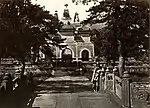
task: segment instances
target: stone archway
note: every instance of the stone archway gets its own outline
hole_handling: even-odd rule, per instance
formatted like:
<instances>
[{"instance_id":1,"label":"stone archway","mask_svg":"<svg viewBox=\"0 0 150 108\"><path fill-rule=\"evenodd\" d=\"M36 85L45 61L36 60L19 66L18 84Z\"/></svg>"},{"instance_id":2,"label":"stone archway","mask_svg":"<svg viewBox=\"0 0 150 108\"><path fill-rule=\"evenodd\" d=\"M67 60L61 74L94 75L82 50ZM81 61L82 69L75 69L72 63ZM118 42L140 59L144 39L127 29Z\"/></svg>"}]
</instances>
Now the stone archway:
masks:
<instances>
[{"instance_id":1,"label":"stone archway","mask_svg":"<svg viewBox=\"0 0 150 108\"><path fill-rule=\"evenodd\" d=\"M63 50L62 53L62 60L65 61L72 61L72 50L68 48L67 48Z\"/></svg>"},{"instance_id":2,"label":"stone archway","mask_svg":"<svg viewBox=\"0 0 150 108\"><path fill-rule=\"evenodd\" d=\"M81 57L82 61L89 61L89 51L87 50L83 50L81 54L82 59Z\"/></svg>"}]
</instances>

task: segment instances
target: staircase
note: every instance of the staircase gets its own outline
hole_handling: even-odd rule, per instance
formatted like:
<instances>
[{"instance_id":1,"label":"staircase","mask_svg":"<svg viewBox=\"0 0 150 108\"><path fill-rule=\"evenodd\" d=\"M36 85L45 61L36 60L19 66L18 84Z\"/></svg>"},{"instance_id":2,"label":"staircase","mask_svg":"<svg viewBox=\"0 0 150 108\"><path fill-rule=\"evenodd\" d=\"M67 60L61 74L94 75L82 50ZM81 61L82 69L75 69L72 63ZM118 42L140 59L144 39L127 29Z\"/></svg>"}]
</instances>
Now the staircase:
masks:
<instances>
[{"instance_id":1,"label":"staircase","mask_svg":"<svg viewBox=\"0 0 150 108\"><path fill-rule=\"evenodd\" d=\"M66 70L62 68L58 69L55 68L54 71L55 69L54 73L53 73L55 77L60 77L69 75L70 74L66 71L64 71ZM63 70L63 71L62 72L62 70Z\"/></svg>"},{"instance_id":2,"label":"staircase","mask_svg":"<svg viewBox=\"0 0 150 108\"><path fill-rule=\"evenodd\" d=\"M36 92L36 93L40 94L47 93L45 94L50 93L70 93L83 92L87 91L85 92L91 92L92 90L92 84L89 80L89 79L84 76L75 76L77 77L73 76L75 77L68 76L64 76L62 77L56 77L50 78L46 80L42 83L38 85Z\"/></svg>"},{"instance_id":3,"label":"staircase","mask_svg":"<svg viewBox=\"0 0 150 108\"><path fill-rule=\"evenodd\" d=\"M83 65L81 64L83 63L77 62L79 63L75 62L58 62L53 64L55 72L53 73L55 73L54 76L59 77L66 76L70 75L68 76L77 76L82 75L82 72L86 73L85 72L87 71ZM80 73L80 68L85 69L81 72Z\"/></svg>"},{"instance_id":4,"label":"staircase","mask_svg":"<svg viewBox=\"0 0 150 108\"><path fill-rule=\"evenodd\" d=\"M91 93L92 89L92 84L89 79L85 76L81 76L80 74L79 67L77 64L78 63L73 62L69 62L65 63L64 62L60 62L59 64L58 62L56 66L54 63L54 70L53 68L54 72L53 77L51 77L47 79L40 84L38 85L37 90L36 92L39 93L72 93L77 92L90 91Z\"/></svg>"},{"instance_id":5,"label":"staircase","mask_svg":"<svg viewBox=\"0 0 150 108\"><path fill-rule=\"evenodd\" d=\"M54 68L55 72L54 70L54 76L57 77L70 76L75 76L80 75L79 68L77 67L56 67Z\"/></svg>"}]
</instances>

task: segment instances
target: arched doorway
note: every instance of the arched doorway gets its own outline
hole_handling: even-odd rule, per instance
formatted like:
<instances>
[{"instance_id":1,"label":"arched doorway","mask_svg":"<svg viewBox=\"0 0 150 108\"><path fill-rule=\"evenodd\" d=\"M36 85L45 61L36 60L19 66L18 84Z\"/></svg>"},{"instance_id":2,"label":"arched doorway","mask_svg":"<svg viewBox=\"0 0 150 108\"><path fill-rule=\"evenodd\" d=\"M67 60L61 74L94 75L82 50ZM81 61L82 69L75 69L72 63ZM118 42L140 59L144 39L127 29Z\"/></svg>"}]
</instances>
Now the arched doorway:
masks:
<instances>
[{"instance_id":1,"label":"arched doorway","mask_svg":"<svg viewBox=\"0 0 150 108\"><path fill-rule=\"evenodd\" d=\"M62 53L62 60L65 61L72 61L72 53L71 49L67 48L63 50Z\"/></svg>"},{"instance_id":2,"label":"arched doorway","mask_svg":"<svg viewBox=\"0 0 150 108\"><path fill-rule=\"evenodd\" d=\"M82 53L82 61L89 61L89 52L87 50L83 50Z\"/></svg>"}]
</instances>

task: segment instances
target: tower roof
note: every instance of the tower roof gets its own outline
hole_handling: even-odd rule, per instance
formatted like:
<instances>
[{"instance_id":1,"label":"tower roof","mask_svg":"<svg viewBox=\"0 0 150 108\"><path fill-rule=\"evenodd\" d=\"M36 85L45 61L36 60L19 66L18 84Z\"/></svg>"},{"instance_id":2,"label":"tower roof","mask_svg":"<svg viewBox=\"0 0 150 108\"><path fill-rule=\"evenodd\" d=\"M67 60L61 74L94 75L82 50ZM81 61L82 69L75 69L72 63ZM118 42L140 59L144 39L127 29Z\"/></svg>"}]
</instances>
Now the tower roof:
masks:
<instances>
[{"instance_id":1,"label":"tower roof","mask_svg":"<svg viewBox=\"0 0 150 108\"><path fill-rule=\"evenodd\" d=\"M66 6L66 8L64 10L63 14L63 18L61 19L66 20L70 20L71 19L70 15L69 10L67 7L68 7L68 4L63 5Z\"/></svg>"},{"instance_id":2,"label":"tower roof","mask_svg":"<svg viewBox=\"0 0 150 108\"><path fill-rule=\"evenodd\" d=\"M73 36L74 34L74 27L71 25L67 24L63 26L62 27L60 30L61 34L65 36Z\"/></svg>"},{"instance_id":3,"label":"tower roof","mask_svg":"<svg viewBox=\"0 0 150 108\"><path fill-rule=\"evenodd\" d=\"M62 25L62 29L69 30L74 30L74 27L71 25L67 24L63 26Z\"/></svg>"}]
</instances>

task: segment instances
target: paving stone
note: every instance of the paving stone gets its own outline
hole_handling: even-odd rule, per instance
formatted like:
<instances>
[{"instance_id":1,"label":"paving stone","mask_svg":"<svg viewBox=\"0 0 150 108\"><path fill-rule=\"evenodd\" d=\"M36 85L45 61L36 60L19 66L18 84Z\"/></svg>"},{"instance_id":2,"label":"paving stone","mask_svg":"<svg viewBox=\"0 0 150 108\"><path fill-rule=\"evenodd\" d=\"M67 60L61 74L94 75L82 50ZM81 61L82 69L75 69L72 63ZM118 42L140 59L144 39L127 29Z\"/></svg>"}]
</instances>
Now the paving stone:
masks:
<instances>
[{"instance_id":1,"label":"paving stone","mask_svg":"<svg viewBox=\"0 0 150 108\"><path fill-rule=\"evenodd\" d=\"M36 97L32 106L34 107L47 108L55 108L56 104L57 95L47 94L38 94L38 96Z\"/></svg>"},{"instance_id":2,"label":"paving stone","mask_svg":"<svg viewBox=\"0 0 150 108\"><path fill-rule=\"evenodd\" d=\"M121 108L112 103L105 93L99 92L101 93L96 92L92 92L92 91L88 89L91 87L91 83L85 76L73 77L69 76L66 76L62 77L57 77L49 78L44 82L46 82L44 86L45 86L46 89L42 90L44 89L39 90L44 92L40 94L40 92L39 93L35 100L33 104L33 107L46 108ZM65 92L69 92L70 93L65 93Z\"/></svg>"},{"instance_id":3,"label":"paving stone","mask_svg":"<svg viewBox=\"0 0 150 108\"><path fill-rule=\"evenodd\" d=\"M57 103L56 108L81 108L80 102L78 98L78 95L70 94L66 94L68 95L59 95L58 100L57 98Z\"/></svg>"},{"instance_id":4,"label":"paving stone","mask_svg":"<svg viewBox=\"0 0 150 108\"><path fill-rule=\"evenodd\" d=\"M64 76L62 77L53 77L49 78L46 80L44 81L89 81L89 79L87 77L83 76L76 77L68 76Z\"/></svg>"}]
</instances>

